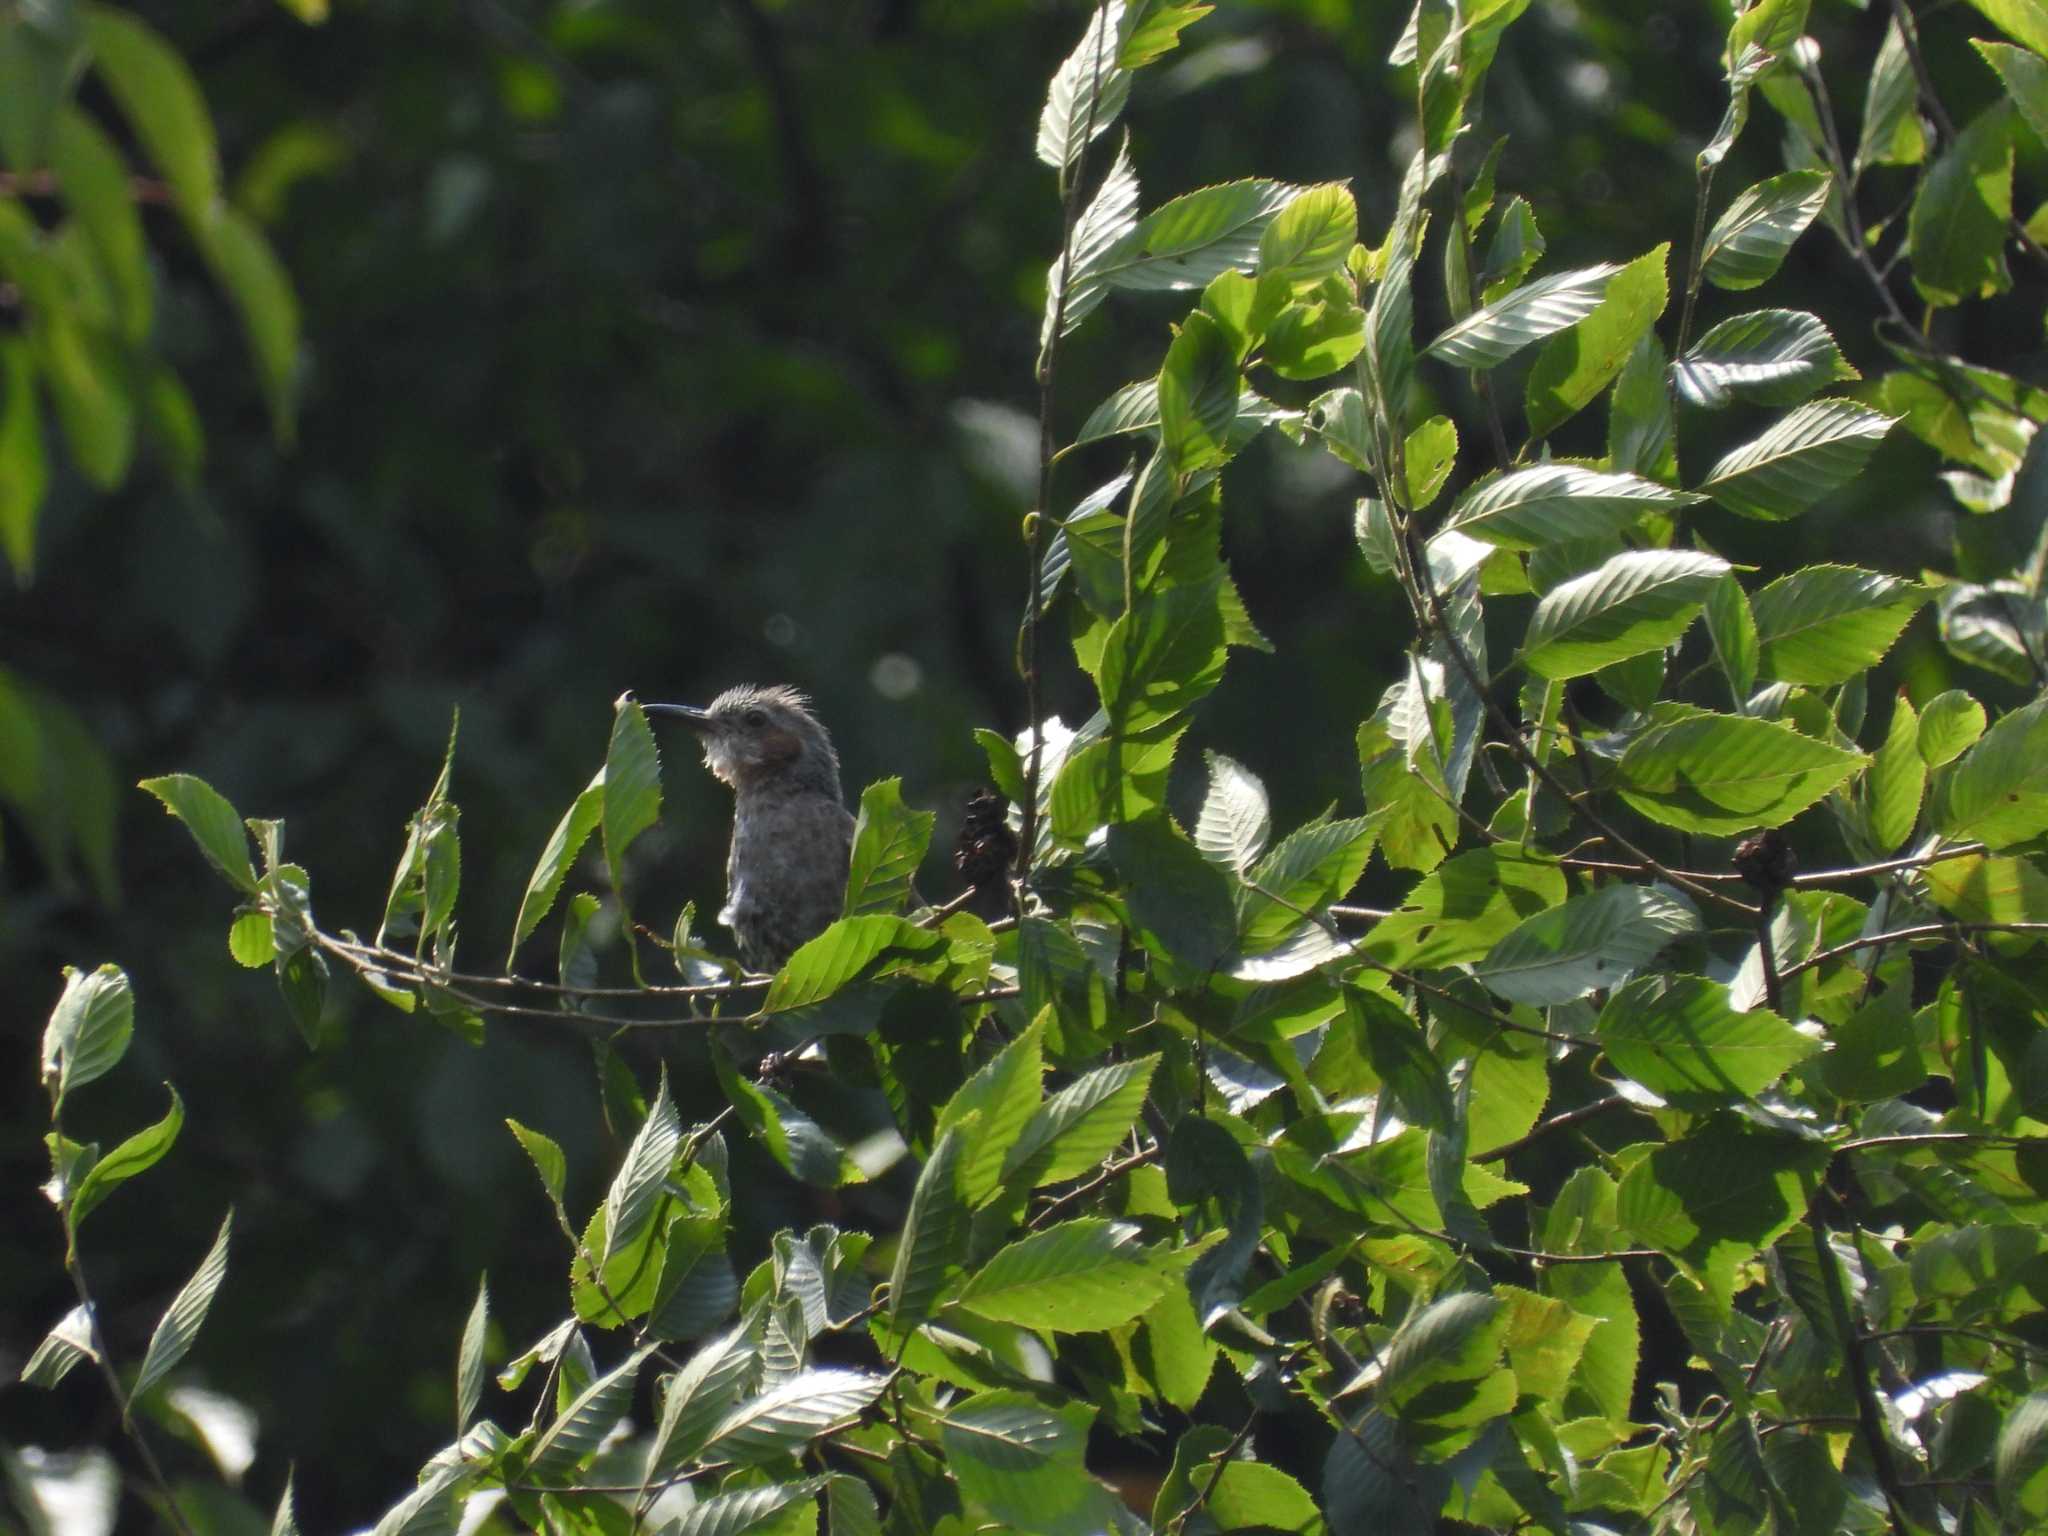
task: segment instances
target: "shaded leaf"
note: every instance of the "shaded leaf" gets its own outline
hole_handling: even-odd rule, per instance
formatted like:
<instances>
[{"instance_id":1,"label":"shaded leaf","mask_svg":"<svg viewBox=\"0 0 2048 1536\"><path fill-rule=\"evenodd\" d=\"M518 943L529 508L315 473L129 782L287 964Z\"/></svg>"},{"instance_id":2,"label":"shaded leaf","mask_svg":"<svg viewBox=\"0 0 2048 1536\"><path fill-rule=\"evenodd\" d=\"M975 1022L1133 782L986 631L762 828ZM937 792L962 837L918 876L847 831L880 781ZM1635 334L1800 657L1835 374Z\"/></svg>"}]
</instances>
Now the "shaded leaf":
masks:
<instances>
[{"instance_id":1,"label":"shaded leaf","mask_svg":"<svg viewBox=\"0 0 2048 1536\"><path fill-rule=\"evenodd\" d=\"M1911 617L1931 594L1914 582L1856 567L1825 564L1810 566L1774 580L1750 597L1760 646L1761 675L1783 681L1818 686L1839 685L1880 661Z\"/></svg>"},{"instance_id":2,"label":"shaded leaf","mask_svg":"<svg viewBox=\"0 0 2048 1536\"><path fill-rule=\"evenodd\" d=\"M1682 399L1707 409L1720 409L1737 400L1772 406L1794 405L1835 382L1860 377L1842 355L1831 334L1817 317L1799 311L1772 309L1740 314L1713 327L1671 367L1672 380Z\"/></svg>"},{"instance_id":3,"label":"shaded leaf","mask_svg":"<svg viewBox=\"0 0 2048 1536\"><path fill-rule=\"evenodd\" d=\"M1688 901L1666 890L1616 884L1585 894L1526 920L1499 941L1474 971L1487 989L1508 1000L1542 1006L1563 1003L1621 983L1676 938L1698 930L1700 920Z\"/></svg>"},{"instance_id":4,"label":"shaded leaf","mask_svg":"<svg viewBox=\"0 0 2048 1536\"><path fill-rule=\"evenodd\" d=\"M1738 195L1710 230L1703 250L1703 272L1708 280L1725 289L1743 290L1759 286L1776 272L1787 251L1823 207L1828 197L1830 177L1822 170L1794 170L1760 181Z\"/></svg>"},{"instance_id":5,"label":"shaded leaf","mask_svg":"<svg viewBox=\"0 0 2048 1536\"><path fill-rule=\"evenodd\" d=\"M1521 661L1544 677L1569 679L1648 651L1659 651L1677 642L1730 569L1725 561L1687 550L1627 551L1612 557L1593 571L1559 584L1540 600L1525 637Z\"/></svg>"},{"instance_id":6,"label":"shaded leaf","mask_svg":"<svg viewBox=\"0 0 2048 1536\"><path fill-rule=\"evenodd\" d=\"M1684 830L1722 835L1782 824L1816 802L1862 764L1863 756L1810 738L1780 722L1666 706L1664 717L1632 740L1619 763L1619 792L1630 805L1652 820Z\"/></svg>"},{"instance_id":7,"label":"shaded leaf","mask_svg":"<svg viewBox=\"0 0 2048 1536\"><path fill-rule=\"evenodd\" d=\"M168 1375L189 1351L203 1325L216 1292L226 1273L233 1212L231 1208L224 1217L211 1250L166 1310L153 1333L129 1395L131 1402L142 1398Z\"/></svg>"},{"instance_id":8,"label":"shaded leaf","mask_svg":"<svg viewBox=\"0 0 2048 1536\"><path fill-rule=\"evenodd\" d=\"M1754 1096L1819 1049L1819 1043L1789 1026L1783 1018L1763 1007L1740 1013L1730 1004L1727 986L1698 976L1644 976L1616 993L1601 1012L1595 1029L1615 1068L1666 1100L1686 1108L1703 1109L1726 1106Z\"/></svg>"}]
</instances>

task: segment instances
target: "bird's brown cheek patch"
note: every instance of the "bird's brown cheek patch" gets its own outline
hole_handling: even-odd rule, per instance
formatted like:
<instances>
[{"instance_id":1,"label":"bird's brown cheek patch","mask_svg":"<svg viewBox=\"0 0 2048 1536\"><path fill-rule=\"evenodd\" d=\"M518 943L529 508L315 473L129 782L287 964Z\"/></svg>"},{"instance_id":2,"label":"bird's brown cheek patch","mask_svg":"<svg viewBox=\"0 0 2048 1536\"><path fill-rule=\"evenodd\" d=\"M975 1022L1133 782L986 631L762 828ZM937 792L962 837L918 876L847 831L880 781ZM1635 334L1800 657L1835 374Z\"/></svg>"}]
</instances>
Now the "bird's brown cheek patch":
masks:
<instances>
[{"instance_id":1,"label":"bird's brown cheek patch","mask_svg":"<svg viewBox=\"0 0 2048 1536\"><path fill-rule=\"evenodd\" d=\"M799 737L785 730L773 729L764 733L760 739L759 760L764 764L779 764L791 761L800 756L803 750L803 745Z\"/></svg>"}]
</instances>

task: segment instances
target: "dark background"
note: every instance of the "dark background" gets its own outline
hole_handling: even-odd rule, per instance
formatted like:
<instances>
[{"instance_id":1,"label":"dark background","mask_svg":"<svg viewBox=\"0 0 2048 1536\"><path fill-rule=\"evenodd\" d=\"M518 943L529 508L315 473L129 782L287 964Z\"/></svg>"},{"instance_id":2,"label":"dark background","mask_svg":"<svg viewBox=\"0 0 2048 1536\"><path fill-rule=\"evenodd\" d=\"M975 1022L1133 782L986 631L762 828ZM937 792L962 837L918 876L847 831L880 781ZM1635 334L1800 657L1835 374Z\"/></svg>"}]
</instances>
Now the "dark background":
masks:
<instances>
[{"instance_id":1,"label":"dark background","mask_svg":"<svg viewBox=\"0 0 2048 1536\"><path fill-rule=\"evenodd\" d=\"M64 964L121 963L136 981L139 1031L127 1062L77 1102L73 1133L111 1140L160 1113L169 1077L191 1113L173 1157L94 1217L84 1249L114 1346L130 1360L234 1203L235 1260L189 1369L262 1416L252 1498L267 1508L293 1462L309 1529L370 1522L448 1434L455 1346L479 1270L490 1270L503 1361L560 1315L565 1252L502 1118L510 1114L563 1140L578 1214L600 1195L612 1164L587 1047L562 1032L500 1024L481 1050L341 986L317 1054L300 1043L266 974L237 969L224 945L233 897L133 780L179 769L202 774L249 816L283 816L325 925L374 930L407 816L425 796L459 705L466 966L497 966L531 865L555 820L601 762L616 695L699 701L737 681L789 681L812 691L839 744L850 791L888 774L939 815L938 850L985 770L970 728L1024 723L1012 654L1035 458L1033 363L1045 266L1059 239L1052 175L1030 153L1046 77L1078 37L1085 7L1038 0L345 0L315 29L270 2L148 7L196 70L245 205L264 218L299 291L308 354L297 444L277 449L230 315L169 220L150 227L163 287L163 344L197 393L210 453L199 495L146 471L111 498L60 477L45 515L42 575L5 598L6 667L77 711L109 759L119 798L116 891L104 891L5 817L0 919L8 1071L0 1075L0 1381L70 1303L54 1216L32 1191L47 1172L33 1053ZM1499 185L1530 198L1550 243L1544 272L1673 245L1676 288L1693 214L1692 156L1719 120L1722 14L1714 5L1588 0L1536 7L1512 28L1487 90L1487 129L1511 134ZM1274 654L1239 653L1188 742L1231 751L1267 780L1279 826L1360 797L1353 743L1409 633L1396 590L1364 571L1349 531L1357 478L1270 435L1229 474L1226 551ZM1377 241L1409 150L1412 103L1385 62L1406 4L1271 0L1223 6L1136 84L1127 117L1146 203L1239 175L1350 182ZM1832 556L1910 574L1948 563L1949 528L1930 454L1898 432L1860 485L1792 528L1702 513L1701 531L1729 556L1772 566ZM686 741L668 739L663 822L631 860L635 909L663 927L684 899L719 906L727 804ZM1866 373L1883 369L1863 280L1817 226L1762 295L1705 295L1696 331L1758 302L1816 310ZM1157 370L1174 301L1113 298L1063 354L1057 394L1065 433L1116 385ZM0 1386L0 1441L58 1446L110 1435L105 1393L81 1370L53 1396ZM1821 0L1812 24L1851 144L1882 19ZM2039 290L1969 309L1947 343L1976 361L2026 373L2040 342ZM1926 23L1929 48L1958 120L1992 98L1961 6ZM1715 199L1782 168L1777 117L1760 101ZM1680 451L1693 474L1741 436L1742 422L1687 416ZM1893 669L1930 692L1948 668L1921 617ZM1054 512L1122 465L1113 446L1061 472ZM1466 477L1485 439L1461 381L1430 377L1464 430ZM1057 642L1052 702L1076 723L1090 698ZM1601 408L1558 433L1558 452L1601 453ZM1444 321L1435 266L1419 272L1423 337ZM551 969L552 922L521 958L531 975ZM956 888L936 856L925 891ZM810 1214L758 1209L750 1228ZM603 887L589 858L570 889Z\"/></svg>"}]
</instances>

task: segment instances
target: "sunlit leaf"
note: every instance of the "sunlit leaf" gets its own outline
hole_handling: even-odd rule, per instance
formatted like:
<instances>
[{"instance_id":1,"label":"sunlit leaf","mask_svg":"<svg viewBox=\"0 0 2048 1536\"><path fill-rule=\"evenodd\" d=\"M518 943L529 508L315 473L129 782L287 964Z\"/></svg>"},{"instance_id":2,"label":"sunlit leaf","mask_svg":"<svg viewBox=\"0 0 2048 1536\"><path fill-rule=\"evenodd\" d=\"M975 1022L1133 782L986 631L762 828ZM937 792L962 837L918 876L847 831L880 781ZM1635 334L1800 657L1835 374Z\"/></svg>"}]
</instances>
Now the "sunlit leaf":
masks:
<instances>
[{"instance_id":1,"label":"sunlit leaf","mask_svg":"<svg viewBox=\"0 0 2048 1536\"><path fill-rule=\"evenodd\" d=\"M215 1294L226 1274L233 1209L225 1215L212 1248L163 1314L154 1331L129 1395L131 1401L140 1399L162 1381L187 1355L204 1323Z\"/></svg>"},{"instance_id":2,"label":"sunlit leaf","mask_svg":"<svg viewBox=\"0 0 2048 1536\"><path fill-rule=\"evenodd\" d=\"M1622 269L1613 263L1559 273L1524 284L1451 326L1430 344L1426 353L1454 366L1482 370L1494 367L1525 346L1588 318L1601 304L1611 278Z\"/></svg>"},{"instance_id":3,"label":"sunlit leaf","mask_svg":"<svg viewBox=\"0 0 2048 1536\"><path fill-rule=\"evenodd\" d=\"M1742 290L1757 287L1774 275L1789 249L1823 207L1828 195L1830 178L1824 170L1790 171L1759 182L1740 193L1716 222L1707 237L1703 254L1703 271L1708 280L1725 289Z\"/></svg>"},{"instance_id":4,"label":"sunlit leaf","mask_svg":"<svg viewBox=\"0 0 2048 1536\"><path fill-rule=\"evenodd\" d=\"M1849 401L1821 400L1798 407L1760 437L1722 457L1700 489L1727 508L1748 517L1773 520L1795 517L1854 477L1867 462L1895 420Z\"/></svg>"}]
</instances>

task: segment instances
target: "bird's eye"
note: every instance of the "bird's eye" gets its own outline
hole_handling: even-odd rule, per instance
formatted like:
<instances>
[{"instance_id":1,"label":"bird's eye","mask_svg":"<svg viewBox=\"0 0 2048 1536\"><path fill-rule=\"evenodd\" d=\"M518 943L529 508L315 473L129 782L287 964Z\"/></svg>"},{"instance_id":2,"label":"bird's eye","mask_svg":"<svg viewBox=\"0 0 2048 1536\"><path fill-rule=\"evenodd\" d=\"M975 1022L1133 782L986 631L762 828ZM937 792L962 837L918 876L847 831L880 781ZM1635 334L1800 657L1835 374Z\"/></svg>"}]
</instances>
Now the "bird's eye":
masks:
<instances>
[{"instance_id":1,"label":"bird's eye","mask_svg":"<svg viewBox=\"0 0 2048 1536\"><path fill-rule=\"evenodd\" d=\"M768 721L765 712L759 709L749 709L743 717L744 722L748 727L757 729L764 726Z\"/></svg>"}]
</instances>

